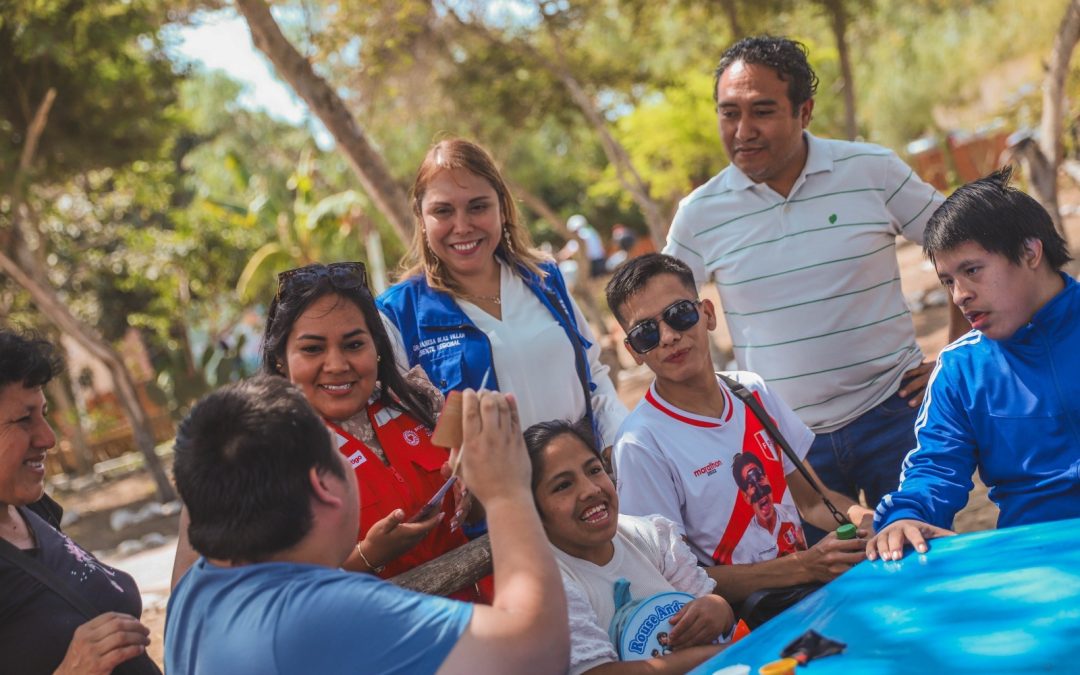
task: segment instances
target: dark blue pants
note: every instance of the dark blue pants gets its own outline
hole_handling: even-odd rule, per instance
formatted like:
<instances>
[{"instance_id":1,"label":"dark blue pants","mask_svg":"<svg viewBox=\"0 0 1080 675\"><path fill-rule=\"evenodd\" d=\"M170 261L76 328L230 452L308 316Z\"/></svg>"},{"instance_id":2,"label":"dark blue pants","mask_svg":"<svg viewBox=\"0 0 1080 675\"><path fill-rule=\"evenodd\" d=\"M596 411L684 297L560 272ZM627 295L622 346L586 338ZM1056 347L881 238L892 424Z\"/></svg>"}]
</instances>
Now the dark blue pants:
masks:
<instances>
[{"instance_id":1,"label":"dark blue pants","mask_svg":"<svg viewBox=\"0 0 1080 675\"><path fill-rule=\"evenodd\" d=\"M897 489L902 462L907 453L915 447L914 427L918 409L909 407L907 400L896 394L835 432L817 435L807 455L807 459L826 486L858 502L860 489L865 492L868 507L873 511L884 495ZM804 522L804 529L808 545L815 543L825 536L825 532Z\"/></svg>"}]
</instances>

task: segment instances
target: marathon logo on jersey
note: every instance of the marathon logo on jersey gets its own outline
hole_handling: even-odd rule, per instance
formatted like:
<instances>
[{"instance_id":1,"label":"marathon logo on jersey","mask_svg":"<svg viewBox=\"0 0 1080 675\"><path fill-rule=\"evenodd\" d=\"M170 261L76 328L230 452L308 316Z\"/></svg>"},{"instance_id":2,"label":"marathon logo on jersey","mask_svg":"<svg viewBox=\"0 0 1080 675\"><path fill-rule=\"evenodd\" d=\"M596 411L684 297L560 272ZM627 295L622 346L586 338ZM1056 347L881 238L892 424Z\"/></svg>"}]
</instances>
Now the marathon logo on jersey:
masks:
<instances>
[{"instance_id":1,"label":"marathon logo on jersey","mask_svg":"<svg viewBox=\"0 0 1080 675\"><path fill-rule=\"evenodd\" d=\"M717 459L693 471L694 477L710 476L715 474L719 468L723 465L723 460Z\"/></svg>"},{"instance_id":2,"label":"marathon logo on jersey","mask_svg":"<svg viewBox=\"0 0 1080 675\"><path fill-rule=\"evenodd\" d=\"M778 451L775 443L766 430L760 430L754 434L754 439L761 451L769 458L774 461L779 461Z\"/></svg>"},{"instance_id":3,"label":"marathon logo on jersey","mask_svg":"<svg viewBox=\"0 0 1080 675\"><path fill-rule=\"evenodd\" d=\"M403 432L403 438L407 444L411 446L415 446L419 445L421 439L419 435L415 431L410 429Z\"/></svg>"},{"instance_id":4,"label":"marathon logo on jersey","mask_svg":"<svg viewBox=\"0 0 1080 675\"><path fill-rule=\"evenodd\" d=\"M351 467L355 469L366 461L366 458L360 450L358 450L347 458L349 462Z\"/></svg>"}]
</instances>

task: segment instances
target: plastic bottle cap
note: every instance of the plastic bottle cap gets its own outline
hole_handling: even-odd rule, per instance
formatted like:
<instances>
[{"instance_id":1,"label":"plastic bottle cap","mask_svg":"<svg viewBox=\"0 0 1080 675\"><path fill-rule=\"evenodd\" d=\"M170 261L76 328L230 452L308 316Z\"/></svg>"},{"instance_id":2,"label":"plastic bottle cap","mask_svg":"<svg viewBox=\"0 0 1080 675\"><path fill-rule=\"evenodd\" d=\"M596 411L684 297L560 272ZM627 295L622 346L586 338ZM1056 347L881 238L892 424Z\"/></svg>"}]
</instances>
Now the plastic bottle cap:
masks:
<instances>
[{"instance_id":1,"label":"plastic bottle cap","mask_svg":"<svg viewBox=\"0 0 1080 675\"><path fill-rule=\"evenodd\" d=\"M844 524L837 528L836 533L838 539L845 540L854 539L857 534L857 529L855 525L850 523L848 524Z\"/></svg>"},{"instance_id":2,"label":"plastic bottle cap","mask_svg":"<svg viewBox=\"0 0 1080 675\"><path fill-rule=\"evenodd\" d=\"M783 658L761 666L759 670L759 675L792 675L798 663L794 658Z\"/></svg>"}]
</instances>

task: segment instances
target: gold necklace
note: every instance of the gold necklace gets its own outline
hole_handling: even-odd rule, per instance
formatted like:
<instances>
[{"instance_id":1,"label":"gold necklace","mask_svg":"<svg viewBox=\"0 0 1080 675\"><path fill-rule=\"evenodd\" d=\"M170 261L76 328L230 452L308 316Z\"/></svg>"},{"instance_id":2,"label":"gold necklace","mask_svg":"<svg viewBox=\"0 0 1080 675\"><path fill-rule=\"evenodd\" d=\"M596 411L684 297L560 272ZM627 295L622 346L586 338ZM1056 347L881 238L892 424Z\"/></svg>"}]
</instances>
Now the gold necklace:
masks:
<instances>
[{"instance_id":1,"label":"gold necklace","mask_svg":"<svg viewBox=\"0 0 1080 675\"><path fill-rule=\"evenodd\" d=\"M463 297L473 300L481 300L494 303L496 305L501 306L501 299L500 295L480 295L466 294L462 293Z\"/></svg>"}]
</instances>

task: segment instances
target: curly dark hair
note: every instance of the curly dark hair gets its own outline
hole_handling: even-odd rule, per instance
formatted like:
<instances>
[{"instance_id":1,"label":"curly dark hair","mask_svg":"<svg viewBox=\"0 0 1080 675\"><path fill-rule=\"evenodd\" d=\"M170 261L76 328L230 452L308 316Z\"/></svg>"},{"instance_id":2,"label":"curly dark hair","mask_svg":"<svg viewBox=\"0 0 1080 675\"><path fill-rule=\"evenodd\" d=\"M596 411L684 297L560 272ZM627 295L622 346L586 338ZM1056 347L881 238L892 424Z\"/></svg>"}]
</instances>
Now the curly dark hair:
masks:
<instances>
[{"instance_id":1,"label":"curly dark hair","mask_svg":"<svg viewBox=\"0 0 1080 675\"><path fill-rule=\"evenodd\" d=\"M57 348L49 341L32 334L23 334L11 329L0 328L0 388L13 383L20 383L25 388L41 387L63 372L63 363Z\"/></svg>"},{"instance_id":2,"label":"curly dark hair","mask_svg":"<svg viewBox=\"0 0 1080 675\"><path fill-rule=\"evenodd\" d=\"M735 43L724 52L714 73L713 97L716 103L719 80L728 67L737 62L766 66L776 71L781 80L788 82L788 96L794 114L798 115L798 107L815 96L819 80L807 59L808 49L803 43L783 37L765 35L745 38Z\"/></svg>"}]
</instances>

